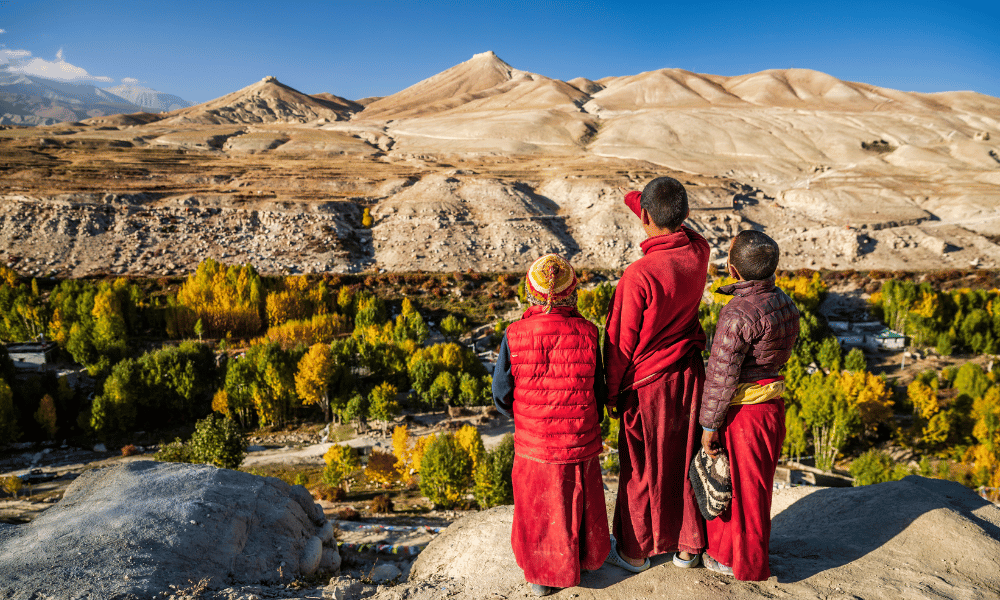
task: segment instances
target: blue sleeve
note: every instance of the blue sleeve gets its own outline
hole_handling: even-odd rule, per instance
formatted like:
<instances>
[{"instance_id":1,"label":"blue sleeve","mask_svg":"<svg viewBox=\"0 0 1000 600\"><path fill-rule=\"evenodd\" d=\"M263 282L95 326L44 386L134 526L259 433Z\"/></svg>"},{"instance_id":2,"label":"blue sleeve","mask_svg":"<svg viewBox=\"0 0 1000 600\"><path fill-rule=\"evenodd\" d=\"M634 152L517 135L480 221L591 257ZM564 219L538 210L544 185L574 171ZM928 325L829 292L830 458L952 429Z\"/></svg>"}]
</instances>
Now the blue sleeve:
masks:
<instances>
[{"instance_id":1,"label":"blue sleeve","mask_svg":"<svg viewBox=\"0 0 1000 600\"><path fill-rule=\"evenodd\" d=\"M510 352L507 341L506 334L504 334L498 353L497 361L495 365L492 382L492 394L496 408L505 415L512 418L514 382L511 369Z\"/></svg>"},{"instance_id":2,"label":"blue sleeve","mask_svg":"<svg viewBox=\"0 0 1000 600\"><path fill-rule=\"evenodd\" d=\"M594 387L595 397L596 395L599 419L603 419L606 400L608 396L608 390L606 380L605 368L599 343L595 348L596 356L596 363Z\"/></svg>"}]
</instances>

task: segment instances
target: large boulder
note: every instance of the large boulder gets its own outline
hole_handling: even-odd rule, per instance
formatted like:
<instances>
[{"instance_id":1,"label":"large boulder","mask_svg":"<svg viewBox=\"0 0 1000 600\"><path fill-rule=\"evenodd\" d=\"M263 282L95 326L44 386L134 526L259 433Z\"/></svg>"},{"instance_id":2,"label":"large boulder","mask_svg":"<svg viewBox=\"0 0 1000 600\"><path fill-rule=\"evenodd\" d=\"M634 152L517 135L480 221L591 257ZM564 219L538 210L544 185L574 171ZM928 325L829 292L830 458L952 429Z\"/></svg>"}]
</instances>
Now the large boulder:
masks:
<instances>
[{"instance_id":1,"label":"large boulder","mask_svg":"<svg viewBox=\"0 0 1000 600\"><path fill-rule=\"evenodd\" d=\"M653 558L652 568L636 576L606 564L596 572L583 573L580 586L555 597L609 600L669 597L705 600L766 598L887 600L901 598L939 598L994 599L1000 597L1000 509L957 483L912 476L900 481L856 488L794 488L775 491L772 510L771 562L772 578L763 582L740 582L704 569L674 569L668 555ZM509 545L513 507L499 507L457 520L419 555L407 583L375 595L377 599L431 600L446 596L453 600L499 597L524 597L527 588Z\"/></svg>"},{"instance_id":2,"label":"large boulder","mask_svg":"<svg viewBox=\"0 0 1000 600\"><path fill-rule=\"evenodd\" d=\"M199 581L211 588L243 583L271 583L311 574L322 564L329 570L339 569L340 558L324 515L303 486L291 486L275 478L266 478L211 466L137 461L85 473L68 488L63 500L28 524L0 528L0 598L145 598Z\"/></svg>"}]
</instances>

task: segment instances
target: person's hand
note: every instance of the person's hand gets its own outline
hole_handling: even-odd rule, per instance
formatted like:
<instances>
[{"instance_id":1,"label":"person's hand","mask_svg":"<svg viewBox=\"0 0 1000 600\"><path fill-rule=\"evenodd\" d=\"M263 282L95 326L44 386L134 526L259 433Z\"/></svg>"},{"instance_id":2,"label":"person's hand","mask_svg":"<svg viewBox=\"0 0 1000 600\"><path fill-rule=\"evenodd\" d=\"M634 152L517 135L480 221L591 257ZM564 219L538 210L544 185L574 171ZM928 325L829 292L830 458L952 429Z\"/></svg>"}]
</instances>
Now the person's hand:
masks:
<instances>
[{"instance_id":1,"label":"person's hand","mask_svg":"<svg viewBox=\"0 0 1000 600\"><path fill-rule=\"evenodd\" d=\"M717 431L712 431L704 430L702 437L702 447L709 456L715 456L723 450L720 433Z\"/></svg>"}]
</instances>

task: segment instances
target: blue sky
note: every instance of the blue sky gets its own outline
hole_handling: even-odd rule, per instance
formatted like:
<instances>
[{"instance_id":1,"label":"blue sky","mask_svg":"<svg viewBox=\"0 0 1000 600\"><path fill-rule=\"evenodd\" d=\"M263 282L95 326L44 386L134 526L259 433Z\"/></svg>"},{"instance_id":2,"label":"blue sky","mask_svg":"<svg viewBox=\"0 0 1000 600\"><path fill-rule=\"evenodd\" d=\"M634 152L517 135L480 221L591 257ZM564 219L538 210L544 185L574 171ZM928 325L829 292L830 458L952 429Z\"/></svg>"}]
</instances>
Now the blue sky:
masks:
<instances>
[{"instance_id":1,"label":"blue sky","mask_svg":"<svg viewBox=\"0 0 1000 600\"><path fill-rule=\"evenodd\" d=\"M1000 97L1000 1L879 2L618 2L473 2L355 0L351 2L161 1L0 0L0 68L17 68L108 86L128 80L199 103L235 91L269 75L305 93L328 92L351 99L391 94L490 49L513 67L555 78L622 76L674 66L702 73L737 75L773 68L810 68L847 80L918 92L970 90Z\"/></svg>"}]
</instances>

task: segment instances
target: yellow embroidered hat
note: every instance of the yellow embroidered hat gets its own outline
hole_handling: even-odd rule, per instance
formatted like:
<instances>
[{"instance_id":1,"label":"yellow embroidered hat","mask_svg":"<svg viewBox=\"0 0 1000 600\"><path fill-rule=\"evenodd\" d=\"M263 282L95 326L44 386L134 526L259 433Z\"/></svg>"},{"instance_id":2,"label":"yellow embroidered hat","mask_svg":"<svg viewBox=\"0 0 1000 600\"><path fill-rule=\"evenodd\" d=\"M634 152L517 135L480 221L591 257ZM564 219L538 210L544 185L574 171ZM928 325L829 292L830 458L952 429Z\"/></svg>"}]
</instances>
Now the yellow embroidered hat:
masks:
<instances>
[{"instance_id":1,"label":"yellow embroidered hat","mask_svg":"<svg viewBox=\"0 0 1000 600\"><path fill-rule=\"evenodd\" d=\"M572 295L577 285L577 279L574 268L567 260L556 254L548 254L536 260L530 267L526 276L526 289L529 300L534 304L545 305L549 308Z\"/></svg>"}]
</instances>

